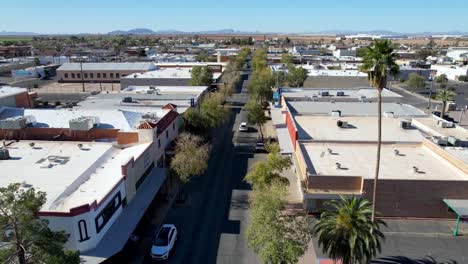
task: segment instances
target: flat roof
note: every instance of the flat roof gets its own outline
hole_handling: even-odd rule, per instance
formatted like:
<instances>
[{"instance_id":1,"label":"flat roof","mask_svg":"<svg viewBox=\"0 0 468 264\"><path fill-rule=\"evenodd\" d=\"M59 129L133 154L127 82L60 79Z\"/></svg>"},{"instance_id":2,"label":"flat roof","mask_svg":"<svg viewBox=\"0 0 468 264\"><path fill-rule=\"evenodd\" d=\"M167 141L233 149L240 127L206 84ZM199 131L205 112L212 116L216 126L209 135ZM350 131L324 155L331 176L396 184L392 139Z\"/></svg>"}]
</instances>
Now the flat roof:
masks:
<instances>
[{"instance_id":1,"label":"flat roof","mask_svg":"<svg viewBox=\"0 0 468 264\"><path fill-rule=\"evenodd\" d=\"M468 164L468 148L464 147L444 147L444 150L455 157L456 158L462 161L466 164Z\"/></svg>"},{"instance_id":2,"label":"flat roof","mask_svg":"<svg viewBox=\"0 0 468 264\"><path fill-rule=\"evenodd\" d=\"M460 199L443 199L443 200L457 215L461 217L465 217L468 216L468 200Z\"/></svg>"},{"instance_id":3,"label":"flat roof","mask_svg":"<svg viewBox=\"0 0 468 264\"><path fill-rule=\"evenodd\" d=\"M468 139L468 131L464 128L459 126L455 126L448 128L444 128L437 124L441 119L433 116L429 116L424 118L413 118L412 124L432 136L438 136L447 137L451 136L455 137L460 140L467 141Z\"/></svg>"},{"instance_id":4,"label":"flat roof","mask_svg":"<svg viewBox=\"0 0 468 264\"><path fill-rule=\"evenodd\" d=\"M72 142L38 141L13 142L7 146L12 159L0 161L0 171L6 172L0 178L0 186L5 187L12 183L24 183L24 186L29 186L46 193L47 202L42 207L42 211L52 211L67 212L72 208L86 204L92 204L96 199L99 203L122 178L121 166L132 157L139 157L151 143L145 143L123 149L113 147L112 143L100 142ZM34 147L29 146L31 142L35 143ZM78 148L78 144L82 144L82 148Z\"/></svg>"},{"instance_id":5,"label":"flat roof","mask_svg":"<svg viewBox=\"0 0 468 264\"><path fill-rule=\"evenodd\" d=\"M339 110L342 116L378 116L378 105L374 102L322 102L300 101L286 101L287 105L292 114L309 115L329 115L332 111ZM392 112L397 117L423 117L428 116L424 112L412 106L406 104L392 103L382 103L382 112Z\"/></svg>"},{"instance_id":6,"label":"flat roof","mask_svg":"<svg viewBox=\"0 0 468 264\"><path fill-rule=\"evenodd\" d=\"M32 127L47 128L69 128L69 120L84 116L95 116L99 118L99 123L96 127L105 129L106 128L111 129L113 128L123 130L134 130L136 126L145 112L143 111L135 111L135 107L130 110L94 108L82 109L73 108L69 109L26 109L20 108L2 107L0 110L0 120L3 119L22 116L33 116L37 122Z\"/></svg>"},{"instance_id":7,"label":"flat roof","mask_svg":"<svg viewBox=\"0 0 468 264\"><path fill-rule=\"evenodd\" d=\"M107 63L82 63L83 70L90 71L97 71L101 70L108 71L116 70L121 71L147 71L155 69L157 67L153 63L145 62L113 62ZM81 71L81 63L65 63L56 70L59 71Z\"/></svg>"},{"instance_id":8,"label":"flat roof","mask_svg":"<svg viewBox=\"0 0 468 264\"><path fill-rule=\"evenodd\" d=\"M468 180L467 175L444 159L426 147L420 144L383 144L381 155L381 167L379 177L380 179L419 180L431 180L442 181L446 180L463 181ZM317 143L315 143L304 143L300 144L305 160L310 172L314 174L336 176L360 176L366 179L374 179L376 159L376 144ZM337 169L336 163L339 163L342 169ZM399 153L399 155L394 154L396 149ZM415 166L418 172L413 171ZM328 153L330 148L332 154Z\"/></svg>"},{"instance_id":9,"label":"flat roof","mask_svg":"<svg viewBox=\"0 0 468 264\"><path fill-rule=\"evenodd\" d=\"M0 86L0 98L3 98L19 94L27 92L27 90L26 88L22 88L9 86Z\"/></svg>"},{"instance_id":10,"label":"flat roof","mask_svg":"<svg viewBox=\"0 0 468 264\"><path fill-rule=\"evenodd\" d=\"M309 88L306 87L302 88L282 88L282 95L286 98L308 98L313 99L314 97L318 97L329 98L330 100L337 99L341 99L352 98L356 99L367 98L377 98L378 94L377 89L368 87L349 89L351 88L338 89L340 88ZM402 97L402 96L387 89L382 90L382 97L387 97L398 98ZM337 96L338 91L345 94L341 96ZM326 96L322 96L323 91L329 94Z\"/></svg>"},{"instance_id":11,"label":"flat roof","mask_svg":"<svg viewBox=\"0 0 468 264\"><path fill-rule=\"evenodd\" d=\"M193 93L200 94L207 90L210 86L128 86L128 87L124 89L123 88L121 92L118 93L142 93L146 94L149 91L156 91L160 94L180 94Z\"/></svg>"},{"instance_id":12,"label":"flat roof","mask_svg":"<svg viewBox=\"0 0 468 264\"><path fill-rule=\"evenodd\" d=\"M192 68L184 67L171 67L169 68L159 68L156 70L149 71L142 73L136 73L128 75L122 78L129 79L134 79L132 78L141 79L191 79ZM213 72L213 79L218 79L222 74L218 72Z\"/></svg>"},{"instance_id":13,"label":"flat roof","mask_svg":"<svg viewBox=\"0 0 468 264\"><path fill-rule=\"evenodd\" d=\"M298 133L299 140L313 140L336 141L377 141L377 130L378 118L373 116L369 117L356 116L348 117L326 116L294 116ZM422 142L423 137L420 131L416 129L401 129L401 118L390 118L382 117L382 141L391 142ZM344 121L348 122L348 128L341 128L337 126L337 121Z\"/></svg>"}]
</instances>

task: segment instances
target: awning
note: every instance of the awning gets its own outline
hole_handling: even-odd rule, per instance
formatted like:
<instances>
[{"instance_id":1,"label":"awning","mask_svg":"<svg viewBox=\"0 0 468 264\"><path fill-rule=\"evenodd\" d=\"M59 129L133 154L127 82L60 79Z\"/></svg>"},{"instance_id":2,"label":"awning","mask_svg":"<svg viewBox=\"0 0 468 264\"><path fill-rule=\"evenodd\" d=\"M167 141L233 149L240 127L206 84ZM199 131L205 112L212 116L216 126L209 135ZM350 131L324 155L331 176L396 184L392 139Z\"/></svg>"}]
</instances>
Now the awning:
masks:
<instances>
[{"instance_id":1,"label":"awning","mask_svg":"<svg viewBox=\"0 0 468 264\"><path fill-rule=\"evenodd\" d=\"M454 236L457 236L458 234L459 225L461 221L467 221L468 219L468 200L464 199L443 199L443 201L451 210L457 214L457 223L453 233Z\"/></svg>"},{"instance_id":2,"label":"awning","mask_svg":"<svg viewBox=\"0 0 468 264\"><path fill-rule=\"evenodd\" d=\"M81 253L81 258L84 259L87 264L96 263L100 263L110 257L120 252L125 245L128 239L144 214L166 178L166 173L164 169L158 168L154 168L151 173L145 180L130 203L125 207L123 212L119 215L117 219L104 236L96 247L90 250Z\"/></svg>"}]
</instances>

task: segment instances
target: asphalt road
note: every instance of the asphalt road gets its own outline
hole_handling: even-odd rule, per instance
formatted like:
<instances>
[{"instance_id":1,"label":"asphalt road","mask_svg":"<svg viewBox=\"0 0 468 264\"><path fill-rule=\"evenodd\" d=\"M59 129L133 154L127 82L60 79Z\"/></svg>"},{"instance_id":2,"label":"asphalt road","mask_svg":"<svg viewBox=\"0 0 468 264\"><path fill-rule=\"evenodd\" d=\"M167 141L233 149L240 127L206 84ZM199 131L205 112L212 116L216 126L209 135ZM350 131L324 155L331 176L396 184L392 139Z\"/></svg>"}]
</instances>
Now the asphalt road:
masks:
<instances>
[{"instance_id":1,"label":"asphalt road","mask_svg":"<svg viewBox=\"0 0 468 264\"><path fill-rule=\"evenodd\" d=\"M204 175L194 179L184 187L184 192L188 193L189 197L185 205L175 206L171 209L166 217L165 222L175 224L179 230L180 236L170 257L165 263L201 263L205 264L216 263L260 263L258 257L247 246L244 234L249 217L248 197L251 190L250 186L243 181L249 166L258 159L264 158L264 154L254 155L249 145L252 140L244 138L259 138L254 129L245 135L237 136L239 123L246 120L246 114L242 110L242 106L249 98L246 87L249 78L247 74L238 90L229 100L233 105L228 121L214 132L212 144L212 152L208 168ZM145 245L144 255L139 258L144 263L157 263L149 257L150 245ZM154 229L147 232L154 233Z\"/></svg>"}]
</instances>

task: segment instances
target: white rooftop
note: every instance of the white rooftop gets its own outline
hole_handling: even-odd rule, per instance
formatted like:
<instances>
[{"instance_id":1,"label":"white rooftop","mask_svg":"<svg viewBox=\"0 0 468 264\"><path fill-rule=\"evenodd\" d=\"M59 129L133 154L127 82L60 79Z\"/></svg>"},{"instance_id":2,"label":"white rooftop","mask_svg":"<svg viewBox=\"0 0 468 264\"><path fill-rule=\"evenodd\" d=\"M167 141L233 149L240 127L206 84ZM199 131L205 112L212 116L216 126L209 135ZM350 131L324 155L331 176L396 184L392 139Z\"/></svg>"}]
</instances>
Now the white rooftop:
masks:
<instances>
[{"instance_id":1,"label":"white rooftop","mask_svg":"<svg viewBox=\"0 0 468 264\"><path fill-rule=\"evenodd\" d=\"M448 180L463 181L468 180L467 175L435 153L426 147L420 144L382 144L381 163L379 178L384 179L419 180ZM305 150L304 156L309 170L314 170L317 174L335 176L360 176L366 179L373 179L375 170L376 158L376 144L351 144L329 143L306 143L301 145L301 149ZM337 169L336 163L340 163L341 169ZM399 155L394 154L396 149ZM330 148L332 154L328 153ZM416 173L414 167L418 168Z\"/></svg>"},{"instance_id":2,"label":"white rooftop","mask_svg":"<svg viewBox=\"0 0 468 264\"><path fill-rule=\"evenodd\" d=\"M377 98L378 94L376 89L367 87L351 89L338 89L316 88L308 88L282 88L282 95L286 98L308 98L312 99L315 97L320 97L327 98L331 100L338 99L346 99L350 98L355 99L368 98ZM382 90L382 97L400 98L402 96L387 89ZM339 92L345 93L343 95L338 96ZM329 93L327 94L329 95L323 96L323 92Z\"/></svg>"},{"instance_id":3,"label":"white rooftop","mask_svg":"<svg viewBox=\"0 0 468 264\"><path fill-rule=\"evenodd\" d=\"M429 116L424 118L414 118L412 122L418 128L432 136L447 137L451 136L455 137L460 140L464 141L468 141L468 130L459 126L455 126L447 128L443 128L437 123L443 119L441 119L433 116Z\"/></svg>"},{"instance_id":4,"label":"white rooftop","mask_svg":"<svg viewBox=\"0 0 468 264\"><path fill-rule=\"evenodd\" d=\"M103 63L65 63L56 70L59 71L80 71L82 66L82 70L89 71L97 71L101 70L108 71L116 70L121 71L147 71L155 69L157 67L153 63L143 62L107 62Z\"/></svg>"},{"instance_id":5,"label":"white rooftop","mask_svg":"<svg viewBox=\"0 0 468 264\"><path fill-rule=\"evenodd\" d=\"M94 142L63 142L41 141L21 141L11 143L7 148L12 159L0 161L0 169L3 173L0 179L0 186L4 187L12 183L20 183L46 193L47 201L42 207L42 211L54 211L67 212L72 208L86 204L92 204L96 199L98 203L122 178L121 166L132 157L136 158L152 143L146 143L123 149L113 147L112 143ZM34 147L29 146L31 142L35 143ZM83 145L80 150L78 143Z\"/></svg>"},{"instance_id":6,"label":"white rooftop","mask_svg":"<svg viewBox=\"0 0 468 264\"><path fill-rule=\"evenodd\" d=\"M298 139L303 140L344 141L377 141L377 127L378 121L377 117L359 117L355 116L351 117L323 116L298 116L294 117L298 131ZM396 118L389 118L383 117L382 122L382 141L391 142L421 142L423 137L420 131L416 129L402 129L400 123L404 119ZM343 121L348 122L348 128L341 128L337 126L337 121Z\"/></svg>"},{"instance_id":7,"label":"white rooftop","mask_svg":"<svg viewBox=\"0 0 468 264\"><path fill-rule=\"evenodd\" d=\"M9 86L0 86L0 98L2 98L11 96L27 92L27 90L26 88L22 88Z\"/></svg>"},{"instance_id":8,"label":"white rooftop","mask_svg":"<svg viewBox=\"0 0 468 264\"><path fill-rule=\"evenodd\" d=\"M378 107L377 103L373 102L323 102L301 101L287 101L287 105L292 114L309 115L328 115L333 111L340 110L342 116L377 116L378 112ZM397 117L426 117L427 115L422 111L412 106L406 104L392 103L382 103L382 112L392 112Z\"/></svg>"},{"instance_id":9,"label":"white rooftop","mask_svg":"<svg viewBox=\"0 0 468 264\"><path fill-rule=\"evenodd\" d=\"M129 86L121 91L124 93L147 93L147 92L152 90L156 91L160 94L187 94L185 93L194 94L200 94L207 90L210 86Z\"/></svg>"},{"instance_id":10,"label":"white rooftop","mask_svg":"<svg viewBox=\"0 0 468 264\"><path fill-rule=\"evenodd\" d=\"M99 118L100 124L96 127L101 128L113 128L123 130L134 130L136 125L146 111L132 111L113 109L65 109L28 109L4 107L0 107L0 119L22 116L32 116L36 119L36 123L32 126L37 127L62 128L69 128L69 120L84 116L95 116Z\"/></svg>"},{"instance_id":11,"label":"white rooftop","mask_svg":"<svg viewBox=\"0 0 468 264\"><path fill-rule=\"evenodd\" d=\"M155 70L142 73L136 73L128 75L122 78L125 78L130 79L134 78L151 79L191 79L191 76L192 68L182 67L171 67L169 68L159 68ZM222 74L218 72L214 72L213 77L214 79L218 79L221 75Z\"/></svg>"}]
</instances>

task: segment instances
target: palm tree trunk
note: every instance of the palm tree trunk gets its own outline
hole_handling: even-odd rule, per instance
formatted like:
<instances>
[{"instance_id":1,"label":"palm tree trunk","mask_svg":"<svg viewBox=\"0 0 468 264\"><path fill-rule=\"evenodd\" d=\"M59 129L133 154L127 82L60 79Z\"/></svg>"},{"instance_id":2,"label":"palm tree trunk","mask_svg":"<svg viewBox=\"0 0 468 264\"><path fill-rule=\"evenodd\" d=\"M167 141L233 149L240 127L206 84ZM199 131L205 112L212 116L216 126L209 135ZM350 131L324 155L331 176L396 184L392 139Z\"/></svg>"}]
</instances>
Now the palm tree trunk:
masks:
<instances>
[{"instance_id":1,"label":"palm tree trunk","mask_svg":"<svg viewBox=\"0 0 468 264\"><path fill-rule=\"evenodd\" d=\"M377 186L379 174L380 164L381 149L382 131L382 98L381 96L382 90L379 86L378 93L378 128L377 149L377 153L376 157L377 159L376 163L375 174L373 190L372 211L372 221L375 222L376 202Z\"/></svg>"},{"instance_id":2,"label":"palm tree trunk","mask_svg":"<svg viewBox=\"0 0 468 264\"><path fill-rule=\"evenodd\" d=\"M443 101L442 104L442 108L440 112L441 113L440 116L441 119L444 119L445 112L446 106L446 101Z\"/></svg>"}]
</instances>

